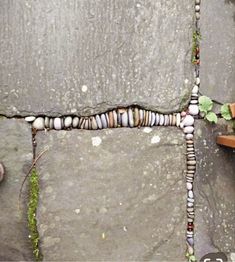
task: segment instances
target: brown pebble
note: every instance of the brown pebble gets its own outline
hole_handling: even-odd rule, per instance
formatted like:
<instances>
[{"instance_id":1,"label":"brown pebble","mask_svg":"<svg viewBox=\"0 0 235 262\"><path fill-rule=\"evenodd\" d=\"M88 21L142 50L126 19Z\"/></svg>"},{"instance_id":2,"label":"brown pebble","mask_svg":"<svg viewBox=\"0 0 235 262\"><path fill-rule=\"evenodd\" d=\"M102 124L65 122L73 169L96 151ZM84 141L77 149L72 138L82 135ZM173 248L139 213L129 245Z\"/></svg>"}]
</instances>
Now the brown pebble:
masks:
<instances>
[{"instance_id":1,"label":"brown pebble","mask_svg":"<svg viewBox=\"0 0 235 262\"><path fill-rule=\"evenodd\" d=\"M147 126L148 125L149 111L145 111L144 124L144 126Z\"/></svg>"},{"instance_id":2,"label":"brown pebble","mask_svg":"<svg viewBox=\"0 0 235 262\"><path fill-rule=\"evenodd\" d=\"M186 164L191 165L196 165L196 161L195 160L191 160L186 162L188 163Z\"/></svg>"},{"instance_id":3,"label":"brown pebble","mask_svg":"<svg viewBox=\"0 0 235 262\"><path fill-rule=\"evenodd\" d=\"M175 126L176 124L176 116L177 115L173 114L172 119L172 126Z\"/></svg>"},{"instance_id":4,"label":"brown pebble","mask_svg":"<svg viewBox=\"0 0 235 262\"><path fill-rule=\"evenodd\" d=\"M114 127L114 120L113 113L111 110L108 114L109 122L109 127L112 128Z\"/></svg>"},{"instance_id":5,"label":"brown pebble","mask_svg":"<svg viewBox=\"0 0 235 262\"><path fill-rule=\"evenodd\" d=\"M136 106L135 108L134 111L134 125L135 127L139 126L139 120L140 122L139 114L139 110Z\"/></svg>"},{"instance_id":6,"label":"brown pebble","mask_svg":"<svg viewBox=\"0 0 235 262\"><path fill-rule=\"evenodd\" d=\"M115 128L118 126L117 115L117 113L114 109L113 112L113 124Z\"/></svg>"},{"instance_id":7,"label":"brown pebble","mask_svg":"<svg viewBox=\"0 0 235 262\"><path fill-rule=\"evenodd\" d=\"M189 144L194 144L193 140L187 140L186 143Z\"/></svg>"},{"instance_id":8,"label":"brown pebble","mask_svg":"<svg viewBox=\"0 0 235 262\"><path fill-rule=\"evenodd\" d=\"M98 126L97 127L97 123L94 116L91 118L91 127L93 130L97 130Z\"/></svg>"},{"instance_id":9,"label":"brown pebble","mask_svg":"<svg viewBox=\"0 0 235 262\"><path fill-rule=\"evenodd\" d=\"M190 170L195 170L196 168L196 166L194 165L188 165L187 168L190 172Z\"/></svg>"}]
</instances>

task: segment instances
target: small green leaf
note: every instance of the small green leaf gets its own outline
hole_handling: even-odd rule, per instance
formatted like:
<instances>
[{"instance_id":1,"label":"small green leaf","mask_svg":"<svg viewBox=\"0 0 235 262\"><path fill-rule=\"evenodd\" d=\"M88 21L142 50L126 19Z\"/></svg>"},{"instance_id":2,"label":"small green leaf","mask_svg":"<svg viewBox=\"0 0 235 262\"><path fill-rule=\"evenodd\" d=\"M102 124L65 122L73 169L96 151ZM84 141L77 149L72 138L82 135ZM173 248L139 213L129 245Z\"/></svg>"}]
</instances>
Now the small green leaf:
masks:
<instances>
[{"instance_id":1,"label":"small green leaf","mask_svg":"<svg viewBox=\"0 0 235 262\"><path fill-rule=\"evenodd\" d=\"M193 255L192 254L189 258L191 262L192 260L192 262L196 261L196 257Z\"/></svg>"},{"instance_id":2,"label":"small green leaf","mask_svg":"<svg viewBox=\"0 0 235 262\"><path fill-rule=\"evenodd\" d=\"M212 100L206 96L201 96L199 99L199 108L201 112L205 112L206 113L211 110L212 110L213 104Z\"/></svg>"},{"instance_id":3,"label":"small green leaf","mask_svg":"<svg viewBox=\"0 0 235 262\"><path fill-rule=\"evenodd\" d=\"M229 104L224 104L221 108L221 113L222 117L226 120L231 120L232 118L231 114L230 113Z\"/></svg>"},{"instance_id":4,"label":"small green leaf","mask_svg":"<svg viewBox=\"0 0 235 262\"><path fill-rule=\"evenodd\" d=\"M218 121L216 114L214 112L210 112L206 114L205 118L211 123L217 123L217 119Z\"/></svg>"}]
</instances>

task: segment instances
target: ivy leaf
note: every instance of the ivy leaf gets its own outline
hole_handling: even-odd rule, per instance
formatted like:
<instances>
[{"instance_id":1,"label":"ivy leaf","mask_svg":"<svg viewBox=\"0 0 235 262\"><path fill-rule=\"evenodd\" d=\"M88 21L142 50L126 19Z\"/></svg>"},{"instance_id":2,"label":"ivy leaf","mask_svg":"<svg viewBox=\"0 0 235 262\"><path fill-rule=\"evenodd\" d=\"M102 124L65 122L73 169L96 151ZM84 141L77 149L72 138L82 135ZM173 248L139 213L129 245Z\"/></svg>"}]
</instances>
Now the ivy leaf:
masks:
<instances>
[{"instance_id":1,"label":"ivy leaf","mask_svg":"<svg viewBox=\"0 0 235 262\"><path fill-rule=\"evenodd\" d=\"M206 113L211 110L212 110L213 104L212 100L209 97L205 96L201 96L199 99L199 108L201 112L205 112Z\"/></svg>"},{"instance_id":2,"label":"ivy leaf","mask_svg":"<svg viewBox=\"0 0 235 262\"><path fill-rule=\"evenodd\" d=\"M232 118L231 114L230 113L229 104L224 104L221 108L221 113L222 117L226 120L231 120Z\"/></svg>"},{"instance_id":3,"label":"ivy leaf","mask_svg":"<svg viewBox=\"0 0 235 262\"><path fill-rule=\"evenodd\" d=\"M216 114L214 112L210 112L206 114L205 118L211 123L215 123L216 124L218 119L217 118Z\"/></svg>"}]
</instances>

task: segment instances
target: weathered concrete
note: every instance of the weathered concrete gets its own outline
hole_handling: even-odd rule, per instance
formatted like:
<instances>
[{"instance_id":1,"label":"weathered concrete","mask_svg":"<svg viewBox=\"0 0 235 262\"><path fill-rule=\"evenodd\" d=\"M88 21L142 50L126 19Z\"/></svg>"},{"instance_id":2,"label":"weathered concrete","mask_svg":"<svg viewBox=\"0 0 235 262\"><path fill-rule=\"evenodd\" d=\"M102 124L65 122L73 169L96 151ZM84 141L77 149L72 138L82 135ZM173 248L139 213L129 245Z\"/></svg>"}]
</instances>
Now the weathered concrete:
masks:
<instances>
[{"instance_id":1,"label":"weathered concrete","mask_svg":"<svg viewBox=\"0 0 235 262\"><path fill-rule=\"evenodd\" d=\"M186 105L192 85L193 71L191 63L191 45L193 26L194 4L191 0L149 0L145 1L131 0L90 0L52 1L42 0L38 1L28 0L17 1L1 0L0 5L0 95L1 99L0 108L0 114L14 115L41 114L54 115L71 113L86 115L105 111L114 107L135 104L151 109L158 110L163 112L176 111Z\"/></svg>"},{"instance_id":2,"label":"weathered concrete","mask_svg":"<svg viewBox=\"0 0 235 262\"><path fill-rule=\"evenodd\" d=\"M39 210L38 215L39 227L42 243L42 250L45 260L68 261L92 261L96 260L123 261L181 261L185 260L186 194L184 172L186 163L185 156L185 143L182 132L175 128L164 127L153 129L120 129L96 131L84 131L80 130L52 132L47 133L41 132L37 134L37 142L40 151L49 145L49 150L38 164L38 168L41 180L41 190ZM153 130L149 133L143 132Z\"/></svg>"},{"instance_id":3,"label":"weathered concrete","mask_svg":"<svg viewBox=\"0 0 235 262\"><path fill-rule=\"evenodd\" d=\"M223 103L235 101L235 27L235 0L207 0L205 1L201 1L201 31L202 35L201 46L201 68L200 72L201 82L200 92L210 97Z\"/></svg>"},{"instance_id":4,"label":"weathered concrete","mask_svg":"<svg viewBox=\"0 0 235 262\"><path fill-rule=\"evenodd\" d=\"M6 168L6 173L4 181L0 185L0 261L32 261L33 259L32 255L31 244L28 238L26 207L26 197L23 193L21 204L21 209L19 209L19 203L18 198L21 184L32 162L32 157L31 134L29 127L23 120L14 120L0 119L0 161L3 162Z\"/></svg>"},{"instance_id":5,"label":"weathered concrete","mask_svg":"<svg viewBox=\"0 0 235 262\"><path fill-rule=\"evenodd\" d=\"M196 243L196 255L198 259L207 253L216 251L229 252L235 252L235 151L225 148L216 145L216 135L227 132L227 123L221 119L218 124L213 126L202 120L197 120L195 128L196 126L195 144L197 156L197 170L195 182L196 216L196 235L195 239Z\"/></svg>"}]
</instances>

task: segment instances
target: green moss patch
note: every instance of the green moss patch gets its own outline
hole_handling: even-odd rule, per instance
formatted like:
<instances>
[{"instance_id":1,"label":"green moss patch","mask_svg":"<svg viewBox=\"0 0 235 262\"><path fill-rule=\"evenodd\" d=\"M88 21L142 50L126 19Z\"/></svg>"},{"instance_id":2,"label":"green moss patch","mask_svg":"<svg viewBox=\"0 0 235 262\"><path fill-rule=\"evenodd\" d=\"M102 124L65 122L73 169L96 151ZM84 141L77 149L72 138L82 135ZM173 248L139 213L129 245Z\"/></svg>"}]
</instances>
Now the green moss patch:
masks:
<instances>
[{"instance_id":1,"label":"green moss patch","mask_svg":"<svg viewBox=\"0 0 235 262\"><path fill-rule=\"evenodd\" d=\"M29 193L28 214L28 221L29 233L33 248L33 253L36 261L42 261L42 255L40 251L39 244L40 240L39 238L39 234L37 228L37 222L36 215L39 198L39 178L35 168L33 168L30 176L29 185Z\"/></svg>"}]
</instances>

